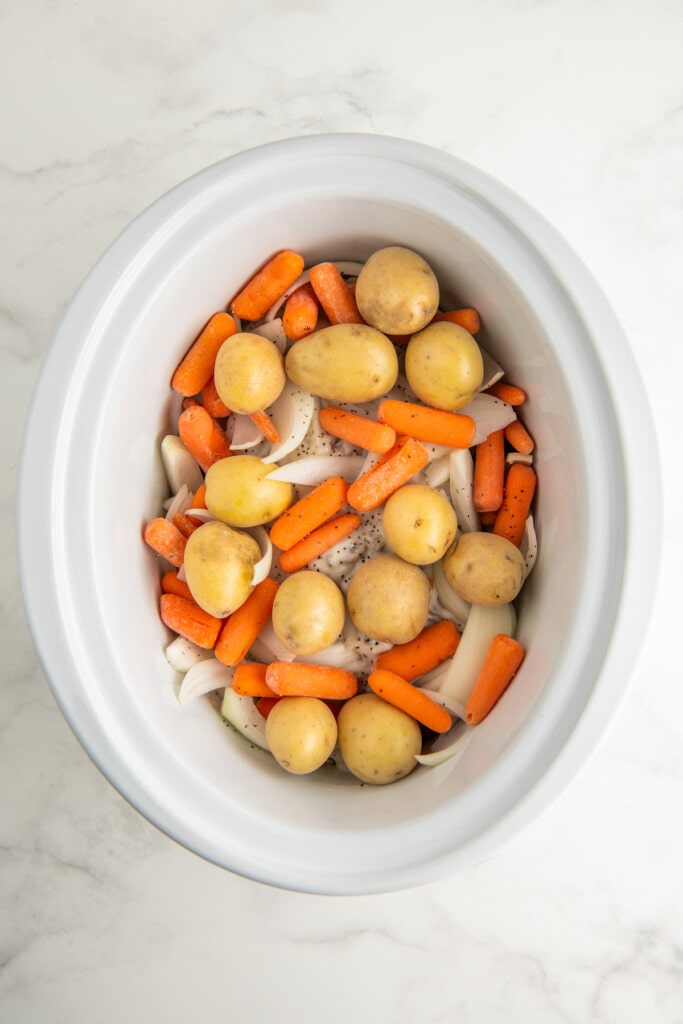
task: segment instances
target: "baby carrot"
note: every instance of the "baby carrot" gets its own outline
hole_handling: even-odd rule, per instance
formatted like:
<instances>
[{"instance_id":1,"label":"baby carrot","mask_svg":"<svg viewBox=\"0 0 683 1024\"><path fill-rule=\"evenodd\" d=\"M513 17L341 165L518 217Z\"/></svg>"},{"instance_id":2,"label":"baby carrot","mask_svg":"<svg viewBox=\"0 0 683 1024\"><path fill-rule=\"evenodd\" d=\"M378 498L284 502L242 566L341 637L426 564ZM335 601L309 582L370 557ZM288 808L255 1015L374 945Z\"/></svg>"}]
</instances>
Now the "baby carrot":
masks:
<instances>
[{"instance_id":1,"label":"baby carrot","mask_svg":"<svg viewBox=\"0 0 683 1024\"><path fill-rule=\"evenodd\" d=\"M231 311L237 316L247 321L259 321L269 309L286 291L296 280L303 271L304 261L301 255L291 250L282 250L272 257L247 283L233 300L231 304Z\"/></svg>"},{"instance_id":2,"label":"baby carrot","mask_svg":"<svg viewBox=\"0 0 683 1024\"><path fill-rule=\"evenodd\" d=\"M522 663L525 653L524 649L518 641L505 634L497 634L492 640L481 669L465 706L465 718L470 725L477 725L488 715L511 681Z\"/></svg>"},{"instance_id":3,"label":"baby carrot","mask_svg":"<svg viewBox=\"0 0 683 1024\"><path fill-rule=\"evenodd\" d=\"M173 523L186 539L197 529L197 524L193 521L191 517L183 513L176 513L173 517Z\"/></svg>"},{"instance_id":4,"label":"baby carrot","mask_svg":"<svg viewBox=\"0 0 683 1024\"><path fill-rule=\"evenodd\" d=\"M375 694L412 717L427 728L438 733L444 733L451 728L452 720L445 708L435 702L425 693L399 675L389 670L380 668L371 672L368 678L368 685Z\"/></svg>"},{"instance_id":5,"label":"baby carrot","mask_svg":"<svg viewBox=\"0 0 683 1024\"><path fill-rule=\"evenodd\" d=\"M218 394L215 384L213 373L202 390L202 401L201 403L213 418L224 418L230 415L231 410L225 405Z\"/></svg>"},{"instance_id":6,"label":"baby carrot","mask_svg":"<svg viewBox=\"0 0 683 1024\"><path fill-rule=\"evenodd\" d=\"M504 498L493 526L493 533L505 537L520 548L524 533L525 524L529 514L536 487L537 479L536 473L532 467L519 462L510 465L505 479Z\"/></svg>"},{"instance_id":7,"label":"baby carrot","mask_svg":"<svg viewBox=\"0 0 683 1024\"><path fill-rule=\"evenodd\" d=\"M481 321L480 316L477 310L473 308L462 308L456 310L440 312L435 315L432 322L449 321L465 328L470 334L474 335L481 329Z\"/></svg>"},{"instance_id":8,"label":"baby carrot","mask_svg":"<svg viewBox=\"0 0 683 1024\"><path fill-rule=\"evenodd\" d=\"M312 287L322 308L331 324L356 323L364 323L355 301L355 297L349 290L337 267L332 262L325 262L311 268L310 273L310 279Z\"/></svg>"},{"instance_id":9,"label":"baby carrot","mask_svg":"<svg viewBox=\"0 0 683 1024\"><path fill-rule=\"evenodd\" d=\"M195 493L193 498L189 507L191 509L206 508L205 500L206 488L206 484L202 483Z\"/></svg>"},{"instance_id":10,"label":"baby carrot","mask_svg":"<svg viewBox=\"0 0 683 1024\"><path fill-rule=\"evenodd\" d=\"M160 600L160 612L162 620L168 628L205 649L210 649L214 647L223 621L206 612L193 601L174 594L162 594Z\"/></svg>"},{"instance_id":11,"label":"baby carrot","mask_svg":"<svg viewBox=\"0 0 683 1024\"><path fill-rule=\"evenodd\" d=\"M245 663L237 666L233 674L232 687L235 692L245 696L279 699L277 695L266 682L267 665L263 664L251 663Z\"/></svg>"},{"instance_id":12,"label":"baby carrot","mask_svg":"<svg viewBox=\"0 0 683 1024\"><path fill-rule=\"evenodd\" d=\"M273 544L285 552L326 521L343 507L346 502L348 484L342 477L336 476L327 479L317 486L304 497L292 505L275 520L270 529L270 538Z\"/></svg>"},{"instance_id":13,"label":"baby carrot","mask_svg":"<svg viewBox=\"0 0 683 1024\"><path fill-rule=\"evenodd\" d=\"M164 518L159 517L154 519L146 525L143 535L145 541L154 551L176 567L180 567L183 562L186 539L174 524Z\"/></svg>"},{"instance_id":14,"label":"baby carrot","mask_svg":"<svg viewBox=\"0 0 683 1024\"><path fill-rule=\"evenodd\" d=\"M282 319L286 337L291 340L299 340L312 332L317 325L319 313L319 305L314 291L310 282L306 282L292 293L286 301Z\"/></svg>"},{"instance_id":15,"label":"baby carrot","mask_svg":"<svg viewBox=\"0 0 683 1024\"><path fill-rule=\"evenodd\" d=\"M203 406L198 405L185 409L181 414L178 421L178 432L181 439L205 473L214 462L232 455L228 442L223 432L215 421Z\"/></svg>"},{"instance_id":16,"label":"baby carrot","mask_svg":"<svg viewBox=\"0 0 683 1024\"><path fill-rule=\"evenodd\" d=\"M387 399L380 403L378 414L379 421L393 427L397 433L409 436L428 443L444 445L456 448L469 448L475 436L475 424L473 419L467 415L423 406L416 403Z\"/></svg>"},{"instance_id":17,"label":"baby carrot","mask_svg":"<svg viewBox=\"0 0 683 1024\"><path fill-rule=\"evenodd\" d=\"M524 425L518 418L509 424L505 429L505 438L512 447L520 454L529 455L534 451L535 444L533 439Z\"/></svg>"},{"instance_id":18,"label":"baby carrot","mask_svg":"<svg viewBox=\"0 0 683 1024\"><path fill-rule=\"evenodd\" d=\"M255 702L258 712L266 719L267 719L274 706L283 698L277 696L271 697L262 697Z\"/></svg>"},{"instance_id":19,"label":"baby carrot","mask_svg":"<svg viewBox=\"0 0 683 1024\"><path fill-rule=\"evenodd\" d=\"M199 393L212 375L217 353L224 341L235 333L237 328L234 318L226 312L218 312L212 316L177 368L172 378L171 385L180 394L188 397Z\"/></svg>"},{"instance_id":20,"label":"baby carrot","mask_svg":"<svg viewBox=\"0 0 683 1024\"><path fill-rule=\"evenodd\" d=\"M161 589L163 593L172 594L182 597L188 600L193 600L191 592L188 585L184 580L180 580L176 571L169 571L161 577Z\"/></svg>"},{"instance_id":21,"label":"baby carrot","mask_svg":"<svg viewBox=\"0 0 683 1024\"><path fill-rule=\"evenodd\" d=\"M348 411L333 405L321 409L319 417L322 428L334 436L350 442L354 445L376 453L384 453L390 450L396 442L396 433L393 428L366 417Z\"/></svg>"},{"instance_id":22,"label":"baby carrot","mask_svg":"<svg viewBox=\"0 0 683 1024\"><path fill-rule=\"evenodd\" d=\"M361 517L354 513L348 513L330 520L316 529L280 555L279 563L282 570L289 573L297 571L307 565L324 552L351 534L361 524Z\"/></svg>"},{"instance_id":23,"label":"baby carrot","mask_svg":"<svg viewBox=\"0 0 683 1024\"><path fill-rule=\"evenodd\" d=\"M497 381L486 389L486 393L494 396L512 406L518 406L523 404L526 400L526 394L521 388L502 381Z\"/></svg>"},{"instance_id":24,"label":"baby carrot","mask_svg":"<svg viewBox=\"0 0 683 1024\"><path fill-rule=\"evenodd\" d=\"M473 501L475 509L479 512L486 512L495 511L502 505L505 474L505 458L504 435L503 429L493 431L482 443L476 445L473 479Z\"/></svg>"},{"instance_id":25,"label":"baby carrot","mask_svg":"<svg viewBox=\"0 0 683 1024\"><path fill-rule=\"evenodd\" d=\"M375 668L388 670L410 682L439 665L454 654L460 641L460 636L454 624L449 620L441 620L426 627L412 640L403 644L398 644L378 655L375 661Z\"/></svg>"},{"instance_id":26,"label":"baby carrot","mask_svg":"<svg viewBox=\"0 0 683 1024\"><path fill-rule=\"evenodd\" d=\"M492 526L495 522L497 514L497 509L492 511L488 511L480 512L479 515L480 522L482 527L488 526Z\"/></svg>"},{"instance_id":27,"label":"baby carrot","mask_svg":"<svg viewBox=\"0 0 683 1024\"><path fill-rule=\"evenodd\" d=\"M264 410L261 410L250 414L251 419L267 440L274 444L279 444L280 440L280 436L278 431L270 417Z\"/></svg>"},{"instance_id":28,"label":"baby carrot","mask_svg":"<svg viewBox=\"0 0 683 1024\"><path fill-rule=\"evenodd\" d=\"M352 673L336 667L292 662L274 662L267 667L266 682L278 696L310 696L325 699L348 699L357 693L357 679Z\"/></svg>"},{"instance_id":29,"label":"baby carrot","mask_svg":"<svg viewBox=\"0 0 683 1024\"><path fill-rule=\"evenodd\" d=\"M363 512L377 508L395 491L426 465L429 460L429 453L423 444L411 437L400 438L392 451L384 454L382 461L360 476L350 485L347 496L348 503L357 510Z\"/></svg>"},{"instance_id":30,"label":"baby carrot","mask_svg":"<svg viewBox=\"0 0 683 1024\"><path fill-rule=\"evenodd\" d=\"M273 604L279 585L272 579L268 577L256 585L246 600L229 616L222 629L215 648L216 657L226 665L234 666L244 659L250 647L270 618Z\"/></svg>"}]
</instances>

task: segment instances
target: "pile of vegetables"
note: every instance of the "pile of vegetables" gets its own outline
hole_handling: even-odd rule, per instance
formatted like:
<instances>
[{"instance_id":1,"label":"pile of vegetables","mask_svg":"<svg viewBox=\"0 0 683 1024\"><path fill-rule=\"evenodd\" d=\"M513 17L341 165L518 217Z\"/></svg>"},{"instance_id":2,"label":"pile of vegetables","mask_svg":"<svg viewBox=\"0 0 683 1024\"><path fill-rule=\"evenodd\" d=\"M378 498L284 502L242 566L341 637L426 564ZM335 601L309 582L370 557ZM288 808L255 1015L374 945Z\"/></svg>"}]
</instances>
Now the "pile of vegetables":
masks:
<instances>
[{"instance_id":1,"label":"pile of vegetables","mask_svg":"<svg viewBox=\"0 0 683 1024\"><path fill-rule=\"evenodd\" d=\"M526 393L503 379L503 370L476 340L481 318L475 309L442 310L438 278L420 255L399 245L377 250L364 264L323 262L306 270L301 255L286 249L274 255L244 286L225 311L216 312L187 350L170 383L183 402L176 431L162 439L161 454L171 492L163 514L146 524L144 539L162 562L160 616L175 636L166 649L167 660L181 675L179 702L219 693L222 717L292 774L307 774L330 762L366 783L384 784L403 778L420 763L433 766L456 756L502 695L521 665L525 652L515 638L517 598L537 555L532 509L536 485L532 439L519 415Z\"/></svg>"}]
</instances>

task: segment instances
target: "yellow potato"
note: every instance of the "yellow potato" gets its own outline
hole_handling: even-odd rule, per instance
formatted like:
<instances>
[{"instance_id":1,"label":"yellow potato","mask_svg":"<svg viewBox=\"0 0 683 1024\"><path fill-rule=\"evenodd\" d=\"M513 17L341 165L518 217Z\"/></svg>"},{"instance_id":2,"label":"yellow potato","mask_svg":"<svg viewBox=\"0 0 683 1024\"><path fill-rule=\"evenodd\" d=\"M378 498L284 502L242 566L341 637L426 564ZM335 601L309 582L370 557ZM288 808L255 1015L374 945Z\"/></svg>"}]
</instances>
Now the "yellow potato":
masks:
<instances>
[{"instance_id":1,"label":"yellow potato","mask_svg":"<svg viewBox=\"0 0 683 1024\"><path fill-rule=\"evenodd\" d=\"M396 554L406 561L418 565L432 564L441 558L455 538L457 527L457 517L452 505L443 494L428 485L406 484L393 493L385 504L382 518L384 533L389 545Z\"/></svg>"},{"instance_id":2,"label":"yellow potato","mask_svg":"<svg viewBox=\"0 0 683 1024\"><path fill-rule=\"evenodd\" d=\"M296 342L288 351L285 362L286 373L295 384L317 396L336 402L369 402L386 394L395 385L398 374L398 359L394 345L380 332L369 326L360 324L340 324L324 328Z\"/></svg>"},{"instance_id":3,"label":"yellow potato","mask_svg":"<svg viewBox=\"0 0 683 1024\"><path fill-rule=\"evenodd\" d=\"M283 768L292 774L307 774L316 770L329 758L337 742L337 726L334 715L324 701L311 697L284 697L273 707L268 716L265 729L267 743L274 757Z\"/></svg>"},{"instance_id":4,"label":"yellow potato","mask_svg":"<svg viewBox=\"0 0 683 1024\"><path fill-rule=\"evenodd\" d=\"M292 504L294 497L294 488L289 482L268 480L268 474L278 467L275 463L265 464L257 456L239 455L219 460L210 467L205 477L206 489L205 499L207 508L217 518L231 526L246 528L264 524L273 520Z\"/></svg>"},{"instance_id":5,"label":"yellow potato","mask_svg":"<svg viewBox=\"0 0 683 1024\"><path fill-rule=\"evenodd\" d=\"M429 264L417 253L401 246L391 246L379 250L369 257L358 276L355 295L358 308L367 323L387 334L408 335L420 330L430 322L437 311L439 302L439 288L437 279Z\"/></svg>"},{"instance_id":6,"label":"yellow potato","mask_svg":"<svg viewBox=\"0 0 683 1024\"><path fill-rule=\"evenodd\" d=\"M272 341L253 333L237 333L225 341L219 350L214 366L214 382L219 396L228 408L238 414L248 414L263 410L272 404L280 394L285 384L284 358Z\"/></svg>"},{"instance_id":7,"label":"yellow potato","mask_svg":"<svg viewBox=\"0 0 683 1024\"><path fill-rule=\"evenodd\" d=\"M409 774L416 766L415 756L421 752L422 739L420 727L416 721L404 712L371 693L364 693L349 700L342 707L338 717L338 743L344 762L353 775L365 783L380 785L391 783Z\"/></svg>"},{"instance_id":8,"label":"yellow potato","mask_svg":"<svg viewBox=\"0 0 683 1024\"><path fill-rule=\"evenodd\" d=\"M204 611L219 618L223 618L230 614L246 600L253 588L253 567L262 555L258 544L250 535L232 529L222 522L210 521L197 528L188 539L185 549L184 566L187 583L194 599Z\"/></svg>"},{"instance_id":9,"label":"yellow potato","mask_svg":"<svg viewBox=\"0 0 683 1024\"><path fill-rule=\"evenodd\" d=\"M285 579L278 589L272 612L272 622L275 633L286 648L297 655L310 655L323 650L337 639L343 628L345 619L345 603L341 590L333 580L319 572L308 570L302 570Z\"/></svg>"},{"instance_id":10,"label":"yellow potato","mask_svg":"<svg viewBox=\"0 0 683 1024\"><path fill-rule=\"evenodd\" d=\"M518 548L505 538L487 532L470 532L462 534L446 553L442 563L445 578L452 589L463 599L471 604L486 605L497 605L509 603L516 597L524 581L525 567L524 559Z\"/></svg>"},{"instance_id":11,"label":"yellow potato","mask_svg":"<svg viewBox=\"0 0 683 1024\"><path fill-rule=\"evenodd\" d=\"M354 572L347 590L347 606L351 620L358 630L370 638L395 644L408 642L420 632L426 623L429 609L429 584L422 570L394 555L379 554L364 563Z\"/></svg>"},{"instance_id":12,"label":"yellow potato","mask_svg":"<svg viewBox=\"0 0 683 1024\"><path fill-rule=\"evenodd\" d=\"M405 370L411 388L424 403L436 408L452 411L456 410L470 402L483 383L483 361L480 349L473 337L465 328L447 321L431 324L411 338L406 349Z\"/></svg>"}]
</instances>

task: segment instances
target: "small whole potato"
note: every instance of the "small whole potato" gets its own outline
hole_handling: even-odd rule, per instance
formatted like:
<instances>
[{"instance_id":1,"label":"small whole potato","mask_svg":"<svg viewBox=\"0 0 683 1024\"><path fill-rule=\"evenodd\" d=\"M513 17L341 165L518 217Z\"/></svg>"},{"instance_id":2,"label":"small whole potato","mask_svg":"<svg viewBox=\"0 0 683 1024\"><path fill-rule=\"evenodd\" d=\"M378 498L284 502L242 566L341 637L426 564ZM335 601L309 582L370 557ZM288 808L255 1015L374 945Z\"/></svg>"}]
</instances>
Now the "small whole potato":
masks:
<instances>
[{"instance_id":1,"label":"small whole potato","mask_svg":"<svg viewBox=\"0 0 683 1024\"><path fill-rule=\"evenodd\" d=\"M480 349L473 337L465 328L447 321L431 324L411 338L406 349L405 370L410 387L425 404L444 410L455 411L470 402L483 383L483 361Z\"/></svg>"},{"instance_id":2,"label":"small whole potato","mask_svg":"<svg viewBox=\"0 0 683 1024\"><path fill-rule=\"evenodd\" d=\"M429 584L425 575L419 567L391 554L378 554L364 563L354 572L347 590L347 605L350 617L354 625L360 632L373 639L395 644L405 643L414 638L425 626L429 610Z\"/></svg>"},{"instance_id":3,"label":"small whole potato","mask_svg":"<svg viewBox=\"0 0 683 1024\"><path fill-rule=\"evenodd\" d=\"M288 377L298 386L322 398L335 402L369 402L386 394L395 385L398 375L398 359L395 347L384 335L370 326L352 323L334 325L317 331L293 344L286 355L285 366Z\"/></svg>"},{"instance_id":4,"label":"small whole potato","mask_svg":"<svg viewBox=\"0 0 683 1024\"><path fill-rule=\"evenodd\" d=\"M379 250L369 257L358 275L355 296L359 311L368 324L387 334L408 335L420 330L430 322L437 311L439 302L439 286L436 276L424 258L412 250L399 246L390 246Z\"/></svg>"},{"instance_id":5,"label":"small whole potato","mask_svg":"<svg viewBox=\"0 0 683 1024\"><path fill-rule=\"evenodd\" d=\"M271 710L266 721L265 736L271 752L280 765L287 771L294 774L308 774L321 767L330 756L337 742L337 723L331 710L323 701L312 697L292 697L281 698Z\"/></svg>"},{"instance_id":6,"label":"small whole potato","mask_svg":"<svg viewBox=\"0 0 683 1024\"><path fill-rule=\"evenodd\" d=\"M188 538L184 555L184 566L187 583L194 599L203 610L219 619L229 615L245 601L253 589L253 567L261 556L259 545L250 535L234 530L224 523L216 521L210 521L198 527Z\"/></svg>"},{"instance_id":7,"label":"small whole potato","mask_svg":"<svg viewBox=\"0 0 683 1024\"><path fill-rule=\"evenodd\" d=\"M457 517L452 505L442 493L427 485L415 484L406 484L394 492L385 503L382 520L384 533L390 547L399 557L412 564L421 565L432 564L441 558L455 538L457 529Z\"/></svg>"},{"instance_id":8,"label":"small whole potato","mask_svg":"<svg viewBox=\"0 0 683 1024\"><path fill-rule=\"evenodd\" d=\"M378 785L388 784L406 776L417 766L415 755L420 754L422 742L421 730L417 722L404 712L371 693L364 693L352 698L343 705L337 719L339 748L345 763L351 773L363 782Z\"/></svg>"},{"instance_id":9,"label":"small whole potato","mask_svg":"<svg viewBox=\"0 0 683 1024\"><path fill-rule=\"evenodd\" d=\"M219 350L215 361L214 380L218 395L228 408L238 414L248 414L265 409L275 401L283 389L286 380L283 357L273 342L254 333L236 333L226 340Z\"/></svg>"},{"instance_id":10,"label":"small whole potato","mask_svg":"<svg viewBox=\"0 0 683 1024\"><path fill-rule=\"evenodd\" d=\"M517 596L524 581L525 569L524 559L519 549L507 539L492 533L480 532L471 532L462 534L446 553L442 562L444 575L449 585L462 599L472 604L487 605L496 605L509 603Z\"/></svg>"},{"instance_id":11,"label":"small whole potato","mask_svg":"<svg viewBox=\"0 0 683 1024\"><path fill-rule=\"evenodd\" d=\"M292 485L283 481L270 480L267 475L278 467L275 463L265 464L257 456L239 455L219 460L210 467L206 474L206 506L215 517L230 526L246 528L264 524L273 520L292 504L294 497L294 490Z\"/></svg>"},{"instance_id":12,"label":"small whole potato","mask_svg":"<svg viewBox=\"0 0 683 1024\"><path fill-rule=\"evenodd\" d=\"M345 619L345 602L341 590L331 578L313 570L302 570L286 578L281 584L276 595L272 612L272 625L277 636L285 647L296 655L309 655L322 651L338 638L343 628Z\"/></svg>"}]
</instances>

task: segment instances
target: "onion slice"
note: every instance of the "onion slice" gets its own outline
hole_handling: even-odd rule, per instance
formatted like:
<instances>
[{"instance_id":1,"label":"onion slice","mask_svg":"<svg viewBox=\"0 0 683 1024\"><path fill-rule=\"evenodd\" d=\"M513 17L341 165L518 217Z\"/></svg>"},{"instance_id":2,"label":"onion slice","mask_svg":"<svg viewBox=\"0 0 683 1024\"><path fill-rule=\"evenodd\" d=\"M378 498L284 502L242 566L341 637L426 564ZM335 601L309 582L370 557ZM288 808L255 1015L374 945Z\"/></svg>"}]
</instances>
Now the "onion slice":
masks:
<instances>
[{"instance_id":1,"label":"onion slice","mask_svg":"<svg viewBox=\"0 0 683 1024\"><path fill-rule=\"evenodd\" d=\"M165 656L170 666L176 671L184 674L201 662L214 658L213 651L202 648L185 637L178 636L165 648Z\"/></svg>"},{"instance_id":2,"label":"onion slice","mask_svg":"<svg viewBox=\"0 0 683 1024\"><path fill-rule=\"evenodd\" d=\"M269 747L265 735L265 719L258 711L254 702L253 698L235 693L231 686L226 686L221 707L221 716L250 742L268 751Z\"/></svg>"},{"instance_id":3,"label":"onion slice","mask_svg":"<svg viewBox=\"0 0 683 1024\"><path fill-rule=\"evenodd\" d=\"M493 358L489 352L480 345L479 346L483 362L483 379L480 391L483 391L490 387L504 376L504 370L497 361Z\"/></svg>"},{"instance_id":4,"label":"onion slice","mask_svg":"<svg viewBox=\"0 0 683 1024\"><path fill-rule=\"evenodd\" d=\"M172 493L176 494L184 484L192 493L200 487L203 481L203 477L200 467L179 436L175 435L166 435L161 442L160 449L163 467Z\"/></svg>"},{"instance_id":5,"label":"onion slice","mask_svg":"<svg viewBox=\"0 0 683 1024\"><path fill-rule=\"evenodd\" d=\"M350 483L358 477L365 459L363 455L309 455L280 466L268 474L268 479L287 482L298 485L309 485L314 486L322 482L331 476L340 476Z\"/></svg>"},{"instance_id":6,"label":"onion slice","mask_svg":"<svg viewBox=\"0 0 683 1024\"><path fill-rule=\"evenodd\" d=\"M253 569L252 585L255 586L268 577L272 566L273 546L268 531L262 526L257 526L244 531L250 535L258 542L262 555L261 559L255 563Z\"/></svg>"},{"instance_id":7,"label":"onion slice","mask_svg":"<svg viewBox=\"0 0 683 1024\"><path fill-rule=\"evenodd\" d=\"M232 684L233 669L225 665L216 658L212 657L194 665L185 675L178 693L178 700L180 704L186 704L192 699L226 687L230 688Z\"/></svg>"},{"instance_id":8,"label":"onion slice","mask_svg":"<svg viewBox=\"0 0 683 1024\"><path fill-rule=\"evenodd\" d=\"M463 599L451 588L446 579L441 559L432 566L432 575L437 596L440 603L453 617L458 627L462 630L469 616L471 605Z\"/></svg>"},{"instance_id":9,"label":"onion slice","mask_svg":"<svg viewBox=\"0 0 683 1024\"><path fill-rule=\"evenodd\" d=\"M261 459L265 463L275 462L289 454L302 443L318 405L317 399L311 394L298 387L288 379L283 391L268 411L282 441Z\"/></svg>"},{"instance_id":10,"label":"onion slice","mask_svg":"<svg viewBox=\"0 0 683 1024\"><path fill-rule=\"evenodd\" d=\"M531 514L526 520L524 533L520 547L520 550L525 562L525 580L532 570L535 564L537 556L537 539L533 517Z\"/></svg>"},{"instance_id":11,"label":"onion slice","mask_svg":"<svg viewBox=\"0 0 683 1024\"><path fill-rule=\"evenodd\" d=\"M167 505L166 519L172 521L174 517L177 513L183 513L190 506L193 495L184 483L175 495L169 501Z\"/></svg>"},{"instance_id":12,"label":"onion slice","mask_svg":"<svg viewBox=\"0 0 683 1024\"><path fill-rule=\"evenodd\" d=\"M516 615L512 603L494 606L472 605L458 646L451 660L438 691L462 705L466 704L494 636L501 633L513 637L516 625Z\"/></svg>"},{"instance_id":13,"label":"onion slice","mask_svg":"<svg viewBox=\"0 0 683 1024\"><path fill-rule=\"evenodd\" d=\"M458 524L463 532L480 531L480 519L473 503L473 483L474 463L472 455L469 449L454 449L450 456L450 495L452 504L456 512Z\"/></svg>"},{"instance_id":14,"label":"onion slice","mask_svg":"<svg viewBox=\"0 0 683 1024\"><path fill-rule=\"evenodd\" d=\"M474 733L474 729L467 725L464 721L458 720L448 732L443 734L432 744L427 752L415 756L416 760L423 765L434 767L462 756Z\"/></svg>"},{"instance_id":15,"label":"onion slice","mask_svg":"<svg viewBox=\"0 0 683 1024\"><path fill-rule=\"evenodd\" d=\"M263 439L263 435L250 416L241 414L234 414L233 419L230 446L230 450L244 450L252 448L258 445Z\"/></svg>"},{"instance_id":16,"label":"onion slice","mask_svg":"<svg viewBox=\"0 0 683 1024\"><path fill-rule=\"evenodd\" d=\"M249 332L263 337L273 342L280 352L284 353L287 343L287 338L281 318L274 318L255 327Z\"/></svg>"},{"instance_id":17,"label":"onion slice","mask_svg":"<svg viewBox=\"0 0 683 1024\"><path fill-rule=\"evenodd\" d=\"M458 410L459 413L469 415L475 422L475 434L471 447L481 443L493 432L504 428L517 418L513 407L492 395L479 393L466 405Z\"/></svg>"}]
</instances>

